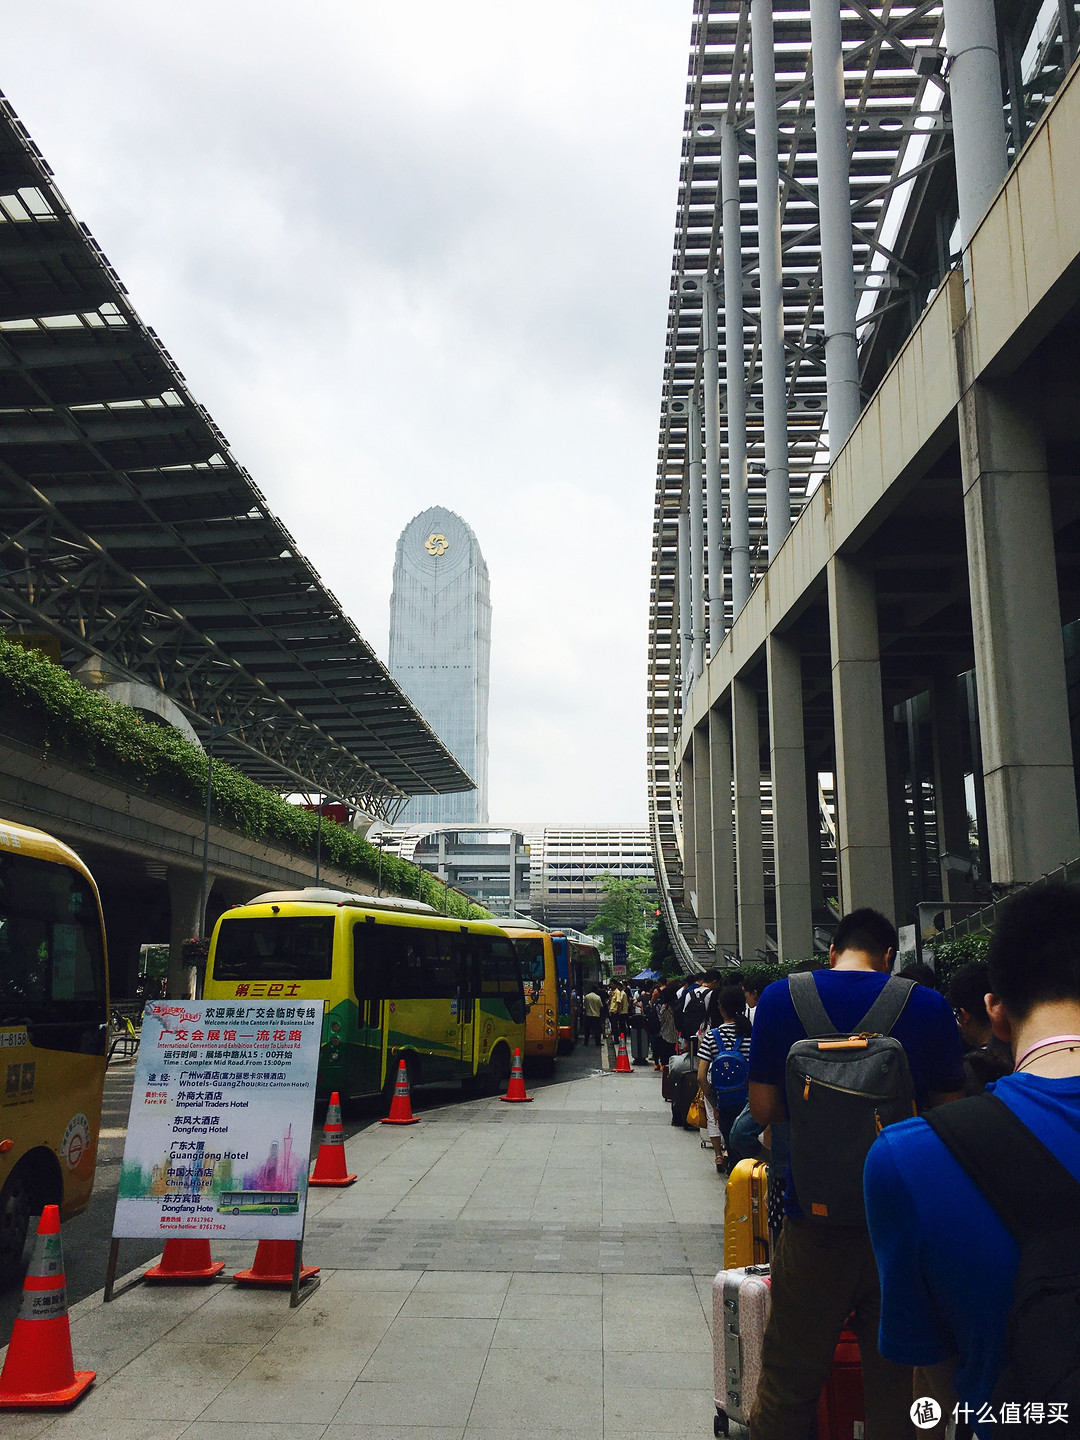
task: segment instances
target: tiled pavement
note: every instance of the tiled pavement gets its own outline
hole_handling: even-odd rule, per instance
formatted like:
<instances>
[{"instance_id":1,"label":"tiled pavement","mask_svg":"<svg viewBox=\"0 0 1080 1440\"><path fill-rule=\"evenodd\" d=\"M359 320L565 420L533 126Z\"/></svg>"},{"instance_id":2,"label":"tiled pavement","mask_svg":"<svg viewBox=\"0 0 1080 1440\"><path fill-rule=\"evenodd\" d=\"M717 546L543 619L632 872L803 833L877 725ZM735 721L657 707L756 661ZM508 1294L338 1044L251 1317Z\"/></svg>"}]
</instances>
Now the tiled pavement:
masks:
<instances>
[{"instance_id":1,"label":"tiled pavement","mask_svg":"<svg viewBox=\"0 0 1080 1440\"><path fill-rule=\"evenodd\" d=\"M0 1431L9 1440L336 1440L695 1440L712 1434L711 1283L721 1252L722 1189L695 1135L671 1128L652 1069L624 1077L597 1073L538 1089L530 1107L477 1099L428 1113L415 1128L369 1127L348 1142L347 1159L360 1178L347 1190L312 1193L304 1258L323 1267L323 1285L303 1307L290 1313L286 1296L232 1287L134 1289L105 1308L98 1294L74 1307L72 1329L77 1367L97 1369L98 1382L75 1410L63 1415L4 1415ZM232 1264L250 1257L251 1247L222 1247L214 1253Z\"/></svg>"}]
</instances>

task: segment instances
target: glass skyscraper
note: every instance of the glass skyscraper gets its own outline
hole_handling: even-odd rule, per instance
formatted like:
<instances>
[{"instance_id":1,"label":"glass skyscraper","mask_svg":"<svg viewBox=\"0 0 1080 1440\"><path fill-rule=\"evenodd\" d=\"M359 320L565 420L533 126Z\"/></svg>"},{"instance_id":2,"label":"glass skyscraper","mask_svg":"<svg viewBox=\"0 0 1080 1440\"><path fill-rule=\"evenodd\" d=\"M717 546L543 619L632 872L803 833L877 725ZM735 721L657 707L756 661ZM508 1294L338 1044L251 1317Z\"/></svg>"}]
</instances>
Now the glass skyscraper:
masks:
<instances>
[{"instance_id":1,"label":"glass skyscraper","mask_svg":"<svg viewBox=\"0 0 1080 1440\"><path fill-rule=\"evenodd\" d=\"M458 515L442 507L432 507L413 518L400 535L396 551L390 612L389 669L406 694L477 785L472 792L414 797L400 814L399 823L487 822L488 720L491 616L488 570L473 531Z\"/></svg>"}]
</instances>

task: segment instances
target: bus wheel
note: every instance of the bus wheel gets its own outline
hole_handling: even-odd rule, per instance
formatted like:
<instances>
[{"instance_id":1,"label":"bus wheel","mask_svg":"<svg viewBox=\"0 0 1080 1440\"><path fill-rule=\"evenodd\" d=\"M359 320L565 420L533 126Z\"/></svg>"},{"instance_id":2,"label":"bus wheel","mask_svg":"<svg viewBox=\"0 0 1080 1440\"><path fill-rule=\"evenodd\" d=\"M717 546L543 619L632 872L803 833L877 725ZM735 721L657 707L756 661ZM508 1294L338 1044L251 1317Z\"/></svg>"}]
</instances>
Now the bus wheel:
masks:
<instances>
[{"instance_id":1,"label":"bus wheel","mask_svg":"<svg viewBox=\"0 0 1080 1440\"><path fill-rule=\"evenodd\" d=\"M509 1050L504 1045L500 1045L492 1053L489 1064L489 1087L492 1093L498 1094L504 1093L509 1083L512 1062Z\"/></svg>"},{"instance_id":2,"label":"bus wheel","mask_svg":"<svg viewBox=\"0 0 1080 1440\"><path fill-rule=\"evenodd\" d=\"M32 1197L29 1179L24 1169L17 1169L8 1179L0 1194L0 1287L12 1286L21 1278L22 1262L32 1205Z\"/></svg>"},{"instance_id":3,"label":"bus wheel","mask_svg":"<svg viewBox=\"0 0 1080 1440\"><path fill-rule=\"evenodd\" d=\"M232 1213L235 1215L240 1215L240 1207L233 1207Z\"/></svg>"},{"instance_id":4,"label":"bus wheel","mask_svg":"<svg viewBox=\"0 0 1080 1440\"><path fill-rule=\"evenodd\" d=\"M270 1212L272 1216L277 1216L279 1213L279 1208L275 1206L276 1207L272 1207Z\"/></svg>"}]
</instances>

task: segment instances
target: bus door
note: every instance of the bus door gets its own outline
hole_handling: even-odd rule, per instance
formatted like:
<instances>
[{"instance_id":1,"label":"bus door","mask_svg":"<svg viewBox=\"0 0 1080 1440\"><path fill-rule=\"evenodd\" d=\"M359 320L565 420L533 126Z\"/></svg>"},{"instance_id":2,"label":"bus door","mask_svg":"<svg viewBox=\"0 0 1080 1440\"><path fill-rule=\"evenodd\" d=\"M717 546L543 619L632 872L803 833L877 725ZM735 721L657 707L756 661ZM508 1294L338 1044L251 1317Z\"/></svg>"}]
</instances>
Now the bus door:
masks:
<instances>
[{"instance_id":1,"label":"bus door","mask_svg":"<svg viewBox=\"0 0 1080 1440\"><path fill-rule=\"evenodd\" d=\"M458 1029L459 1060L469 1075L474 1071L477 979L475 952L471 937L466 933L455 938L454 945L458 962L457 971L458 979L456 1000L454 1004Z\"/></svg>"},{"instance_id":2,"label":"bus door","mask_svg":"<svg viewBox=\"0 0 1080 1440\"><path fill-rule=\"evenodd\" d=\"M383 942L386 933L376 923L363 921L353 927L354 983L358 1010L356 1040L352 1062L350 1083L354 1093L374 1093L381 1085L384 1037L387 973Z\"/></svg>"}]
</instances>

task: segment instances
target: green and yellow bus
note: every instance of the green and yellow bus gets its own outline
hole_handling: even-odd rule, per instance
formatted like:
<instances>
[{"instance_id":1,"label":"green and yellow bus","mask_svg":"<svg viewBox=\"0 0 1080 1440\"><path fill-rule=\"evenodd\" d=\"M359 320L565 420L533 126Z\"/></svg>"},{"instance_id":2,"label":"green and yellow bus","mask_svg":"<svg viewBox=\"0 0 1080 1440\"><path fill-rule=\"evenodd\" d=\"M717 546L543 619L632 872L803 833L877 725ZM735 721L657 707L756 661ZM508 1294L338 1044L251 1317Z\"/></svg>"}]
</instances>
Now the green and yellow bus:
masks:
<instances>
[{"instance_id":1,"label":"green and yellow bus","mask_svg":"<svg viewBox=\"0 0 1080 1440\"><path fill-rule=\"evenodd\" d=\"M554 1070L559 1041L558 1022L558 982L555 954L550 934L537 923L522 917L514 917L498 922L514 943L521 966L526 1001L525 1058L531 1061L534 1068L549 1073Z\"/></svg>"},{"instance_id":2,"label":"green and yellow bus","mask_svg":"<svg viewBox=\"0 0 1080 1440\"><path fill-rule=\"evenodd\" d=\"M244 1214L296 1214L299 1209L299 1192L230 1191L219 1193L217 1209L219 1213Z\"/></svg>"},{"instance_id":3,"label":"green and yellow bus","mask_svg":"<svg viewBox=\"0 0 1080 1440\"><path fill-rule=\"evenodd\" d=\"M93 1186L105 1072L108 1031L107 961L100 901L93 877L73 850L42 831L0 820L0 1285L19 1280L29 1218L47 1204L58 1203L64 1221L87 1207Z\"/></svg>"},{"instance_id":4,"label":"green and yellow bus","mask_svg":"<svg viewBox=\"0 0 1080 1440\"><path fill-rule=\"evenodd\" d=\"M326 1008L319 1072L319 1095L337 1090L346 1101L392 1089L400 1059L405 1059L411 1084L484 1077L496 1088L508 1081L514 1048L524 1048L525 1006L519 961L513 944L496 924L443 917L421 902L313 888L264 894L225 913L216 925L211 943L204 994L207 999L275 1001L286 1008L290 1001L325 1000Z\"/></svg>"}]
</instances>

